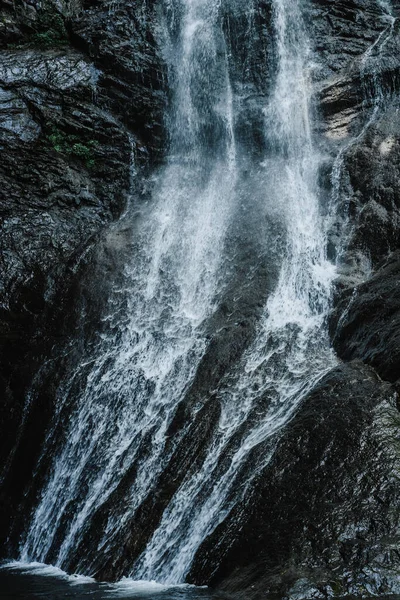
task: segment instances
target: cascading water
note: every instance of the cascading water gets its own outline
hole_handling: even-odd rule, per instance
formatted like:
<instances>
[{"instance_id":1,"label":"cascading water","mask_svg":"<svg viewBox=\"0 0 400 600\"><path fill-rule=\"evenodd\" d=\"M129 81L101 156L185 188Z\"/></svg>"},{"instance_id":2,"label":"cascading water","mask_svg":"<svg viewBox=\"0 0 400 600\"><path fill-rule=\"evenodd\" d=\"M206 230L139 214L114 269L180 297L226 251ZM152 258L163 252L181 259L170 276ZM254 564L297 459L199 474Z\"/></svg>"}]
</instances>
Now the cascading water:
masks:
<instances>
[{"instance_id":1,"label":"cascading water","mask_svg":"<svg viewBox=\"0 0 400 600\"><path fill-rule=\"evenodd\" d=\"M321 158L312 145L310 118L309 46L303 23L300 3L292 0L275 0L274 7L278 68L274 92L265 112L269 154L263 165L270 177L271 185L267 191L282 210L287 228L287 244L277 288L268 301L254 341L233 373L222 383L218 398L222 407L218 431L201 469L184 482L165 512L159 527L132 572L133 576L171 583L184 580L199 546L226 516L243 491L241 479L246 462L252 450L270 438L272 451L274 437L290 418L299 402L322 374L333 366L335 360L330 348L325 326L334 268L326 259L326 241L319 208L317 176ZM260 468L268 462L272 452L265 451ZM252 472L243 475L247 484L252 479ZM267 402L260 406L260 398L267 398ZM241 435L240 444L236 444L237 435Z\"/></svg>"},{"instance_id":2,"label":"cascading water","mask_svg":"<svg viewBox=\"0 0 400 600\"><path fill-rule=\"evenodd\" d=\"M85 389L72 417L64 448L55 460L51 475L33 519L22 553L22 559L34 558L45 562L72 499L77 502L54 561L61 566L78 541L83 527L99 505L105 502L130 466L137 460L136 478L132 485L129 513L134 513L156 480L162 468L165 434L176 407L190 384L207 344L200 326L212 312L220 279L224 239L233 207L236 172L232 117L232 99L221 31L214 26L218 4L211 0L186 1L174 11L172 6L167 7L169 20L181 19L181 28L176 40L166 42L165 52L170 65L174 91L174 102L170 120L171 148L167 166L156 177L151 205L136 217L138 237L134 242L135 252L126 276L130 289L124 316L118 311L108 317L115 336L104 340L103 351L94 361L88 376ZM109 522L106 533L109 539L124 523L124 517ZM218 149L212 138L218 134ZM146 458L140 456L146 444Z\"/></svg>"},{"instance_id":3,"label":"cascading water","mask_svg":"<svg viewBox=\"0 0 400 600\"><path fill-rule=\"evenodd\" d=\"M102 538L94 553L101 553L118 536L156 484L173 451L166 451L166 436L177 407L191 385L208 343L204 325L215 311L226 272L226 236L237 211L241 159L235 141L235 95L229 77L229 55L219 13L222 4L216 0L167 1L165 54L170 70L173 99L169 122L170 150L166 166L154 177L152 200L136 214L132 261L126 268L126 289L115 292L116 311L107 318L110 325L99 354L73 376L75 380L87 373L84 390L73 411L63 447L56 457L21 553L22 560L49 560L64 568L97 509L107 502L127 472L133 473L129 481L129 501L120 511L110 512ZM273 0L276 70L273 91L264 108L265 152L260 168L265 186L265 202L278 215L285 231L285 250L276 287L265 306L250 346L219 382L213 401L220 404L219 422L207 452L194 473L188 473L168 503L145 548L129 571L133 577L171 583L184 581L200 545L228 515L235 502L242 498L255 473L269 461L278 435L312 385L335 363L325 326L334 269L326 257L326 229L323 225L318 188L318 173L322 158L312 143L310 70L313 59L304 25L301 0ZM250 463L256 451L258 458L256 467Z\"/></svg>"}]
</instances>

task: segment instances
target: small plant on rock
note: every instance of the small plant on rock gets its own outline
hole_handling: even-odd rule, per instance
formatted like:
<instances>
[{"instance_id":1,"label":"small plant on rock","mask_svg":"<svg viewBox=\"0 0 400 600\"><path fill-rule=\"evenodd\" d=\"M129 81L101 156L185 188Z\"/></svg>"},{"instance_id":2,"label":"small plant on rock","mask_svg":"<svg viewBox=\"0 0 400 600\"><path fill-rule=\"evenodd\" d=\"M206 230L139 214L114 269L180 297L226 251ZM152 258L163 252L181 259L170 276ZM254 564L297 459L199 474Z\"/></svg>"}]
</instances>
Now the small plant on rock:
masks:
<instances>
[{"instance_id":1,"label":"small plant on rock","mask_svg":"<svg viewBox=\"0 0 400 600\"><path fill-rule=\"evenodd\" d=\"M51 129L51 133L48 135L48 139L56 152L74 157L83 161L88 169L94 168L95 162L94 150L97 144L96 140L82 141L76 134L68 134L54 126Z\"/></svg>"}]
</instances>

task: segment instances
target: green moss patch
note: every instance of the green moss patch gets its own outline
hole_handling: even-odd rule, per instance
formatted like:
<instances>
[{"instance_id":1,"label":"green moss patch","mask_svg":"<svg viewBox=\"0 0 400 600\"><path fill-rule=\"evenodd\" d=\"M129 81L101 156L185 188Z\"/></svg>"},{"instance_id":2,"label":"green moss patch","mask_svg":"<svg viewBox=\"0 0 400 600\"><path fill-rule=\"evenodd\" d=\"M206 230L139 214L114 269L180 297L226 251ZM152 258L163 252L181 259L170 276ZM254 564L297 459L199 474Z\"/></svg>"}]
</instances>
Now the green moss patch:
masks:
<instances>
[{"instance_id":1,"label":"green moss patch","mask_svg":"<svg viewBox=\"0 0 400 600\"><path fill-rule=\"evenodd\" d=\"M32 29L27 35L24 42L19 44L9 44L8 48L27 48L31 47L48 48L59 47L68 44L68 34L63 17L55 8L52 4L45 2L42 7L37 13L37 20L31 25Z\"/></svg>"},{"instance_id":2,"label":"green moss patch","mask_svg":"<svg viewBox=\"0 0 400 600\"><path fill-rule=\"evenodd\" d=\"M94 140L84 141L76 135L72 134L68 134L53 125L47 138L56 152L73 157L82 161L89 170L95 167L95 155L94 150L98 143Z\"/></svg>"},{"instance_id":3,"label":"green moss patch","mask_svg":"<svg viewBox=\"0 0 400 600\"><path fill-rule=\"evenodd\" d=\"M68 36L64 21L61 15L47 7L38 14L38 31L31 36L31 43L37 46L50 47L58 46L66 44L68 41Z\"/></svg>"}]
</instances>

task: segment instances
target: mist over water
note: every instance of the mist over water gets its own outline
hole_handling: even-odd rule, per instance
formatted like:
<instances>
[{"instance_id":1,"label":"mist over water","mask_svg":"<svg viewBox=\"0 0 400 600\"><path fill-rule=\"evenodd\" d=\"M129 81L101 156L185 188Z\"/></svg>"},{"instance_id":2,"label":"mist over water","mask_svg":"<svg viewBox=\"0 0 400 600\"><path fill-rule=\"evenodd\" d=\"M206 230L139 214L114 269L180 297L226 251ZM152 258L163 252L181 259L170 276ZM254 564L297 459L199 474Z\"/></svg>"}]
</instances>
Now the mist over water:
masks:
<instances>
[{"instance_id":1,"label":"mist over water","mask_svg":"<svg viewBox=\"0 0 400 600\"><path fill-rule=\"evenodd\" d=\"M274 0L272 18L275 63L271 65L272 91L260 107L263 117L263 156L251 156L236 137L235 121L241 96L231 82L230 54L221 14L222 4L216 0L166 0L160 27L163 32L164 54L170 69L171 107L168 117L169 149L165 165L153 175L151 199L134 212L132 255L125 269L123 289L115 290L101 348L72 379L85 378L69 422L63 445L57 454L21 551L21 561L48 561L65 569L100 506L105 506L126 476L124 503L111 508L98 546L91 549L94 559L112 545L156 486L177 445L167 444L170 424L193 382L209 346L207 327L229 285L231 233L244 210L269 217L257 223L256 235L272 240L268 225L275 220L278 232L272 254L281 249L278 277L257 322L251 343L217 383L213 400L219 407L219 420L205 454L193 472L188 472L167 504L140 555L133 561L126 574L136 579L172 584L184 582L200 545L228 515L235 503L244 497L253 477L271 458L279 433L294 413L300 401L322 375L335 364L325 325L335 268L326 258L326 226L323 222L318 177L322 159L312 140L311 69L313 58L303 18L301 0ZM252 6L247 15L248 26L252 27ZM66 390L59 403L68 402ZM176 436L181 439L188 424Z\"/></svg>"}]
</instances>

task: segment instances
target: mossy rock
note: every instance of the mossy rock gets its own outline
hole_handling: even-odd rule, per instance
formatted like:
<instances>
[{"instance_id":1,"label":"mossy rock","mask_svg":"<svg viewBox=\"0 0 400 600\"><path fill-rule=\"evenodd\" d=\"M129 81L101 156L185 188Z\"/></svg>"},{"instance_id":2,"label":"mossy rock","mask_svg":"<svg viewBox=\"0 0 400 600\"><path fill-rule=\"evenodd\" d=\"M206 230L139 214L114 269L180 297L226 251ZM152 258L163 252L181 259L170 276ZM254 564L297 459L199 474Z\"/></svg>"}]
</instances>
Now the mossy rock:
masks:
<instances>
[{"instance_id":1,"label":"mossy rock","mask_svg":"<svg viewBox=\"0 0 400 600\"><path fill-rule=\"evenodd\" d=\"M37 18L29 26L23 41L17 44L9 44L8 48L26 48L33 47L44 48L59 47L68 44L68 34L63 16L58 11L54 5L50 2L44 2L37 12Z\"/></svg>"},{"instance_id":2,"label":"mossy rock","mask_svg":"<svg viewBox=\"0 0 400 600\"><path fill-rule=\"evenodd\" d=\"M88 169L93 169L95 166L95 155L94 151L97 144L96 140L83 140L74 134L68 134L55 126L51 126L49 134L47 138L51 145L57 153L67 155L82 161Z\"/></svg>"}]
</instances>

